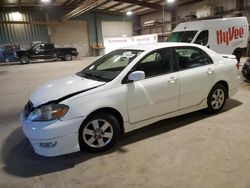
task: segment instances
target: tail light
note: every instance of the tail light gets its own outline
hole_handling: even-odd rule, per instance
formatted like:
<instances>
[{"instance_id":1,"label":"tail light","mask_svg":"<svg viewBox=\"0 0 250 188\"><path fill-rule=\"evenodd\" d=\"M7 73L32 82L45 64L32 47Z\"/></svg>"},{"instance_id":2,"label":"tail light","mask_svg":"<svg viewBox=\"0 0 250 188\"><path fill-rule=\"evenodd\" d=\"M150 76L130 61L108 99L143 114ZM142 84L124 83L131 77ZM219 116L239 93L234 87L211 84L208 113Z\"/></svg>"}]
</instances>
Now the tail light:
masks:
<instances>
[{"instance_id":1,"label":"tail light","mask_svg":"<svg viewBox=\"0 0 250 188\"><path fill-rule=\"evenodd\" d=\"M240 66L239 61L236 65L236 66L238 70Z\"/></svg>"}]
</instances>

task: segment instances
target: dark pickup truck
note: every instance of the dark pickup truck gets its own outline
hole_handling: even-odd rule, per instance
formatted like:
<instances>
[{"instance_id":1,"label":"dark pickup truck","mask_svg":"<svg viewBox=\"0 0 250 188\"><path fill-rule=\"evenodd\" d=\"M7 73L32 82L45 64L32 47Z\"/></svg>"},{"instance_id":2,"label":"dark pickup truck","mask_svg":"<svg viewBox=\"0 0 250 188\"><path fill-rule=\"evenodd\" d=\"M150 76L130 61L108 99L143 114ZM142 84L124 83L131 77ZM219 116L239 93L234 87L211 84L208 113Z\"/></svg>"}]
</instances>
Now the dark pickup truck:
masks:
<instances>
[{"instance_id":1,"label":"dark pickup truck","mask_svg":"<svg viewBox=\"0 0 250 188\"><path fill-rule=\"evenodd\" d=\"M60 59L65 61L69 61L72 60L72 56L77 56L78 54L77 49L75 48L55 48L53 43L35 43L30 49L26 50L17 50L16 53L17 57L21 64L25 64L29 63L30 59Z\"/></svg>"}]
</instances>

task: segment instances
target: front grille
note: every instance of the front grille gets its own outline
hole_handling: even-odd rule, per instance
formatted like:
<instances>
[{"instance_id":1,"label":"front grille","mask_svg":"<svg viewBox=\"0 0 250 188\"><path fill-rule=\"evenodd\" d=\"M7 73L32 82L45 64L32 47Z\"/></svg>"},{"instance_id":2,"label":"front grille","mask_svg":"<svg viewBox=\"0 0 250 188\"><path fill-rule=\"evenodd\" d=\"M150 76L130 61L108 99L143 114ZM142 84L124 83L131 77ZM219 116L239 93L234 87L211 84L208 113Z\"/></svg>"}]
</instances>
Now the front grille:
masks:
<instances>
[{"instance_id":1,"label":"front grille","mask_svg":"<svg viewBox=\"0 0 250 188\"><path fill-rule=\"evenodd\" d=\"M27 104L25 105L24 110L24 114L26 118L28 117L30 113L34 110L32 102L29 100Z\"/></svg>"}]
</instances>

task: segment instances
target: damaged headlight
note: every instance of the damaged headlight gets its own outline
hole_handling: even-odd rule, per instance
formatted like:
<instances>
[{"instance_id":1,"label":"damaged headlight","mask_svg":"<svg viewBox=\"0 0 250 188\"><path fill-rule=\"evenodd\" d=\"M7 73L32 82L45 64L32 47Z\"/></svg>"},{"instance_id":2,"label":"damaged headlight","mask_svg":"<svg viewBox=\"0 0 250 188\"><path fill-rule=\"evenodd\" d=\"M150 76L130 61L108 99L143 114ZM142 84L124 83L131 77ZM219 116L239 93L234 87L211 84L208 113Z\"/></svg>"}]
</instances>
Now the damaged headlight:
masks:
<instances>
[{"instance_id":1,"label":"damaged headlight","mask_svg":"<svg viewBox=\"0 0 250 188\"><path fill-rule=\"evenodd\" d=\"M49 121L61 118L62 117L66 114L69 108L69 107L63 104L49 104L40 107L31 112L29 116L28 117L29 120L34 121Z\"/></svg>"}]
</instances>

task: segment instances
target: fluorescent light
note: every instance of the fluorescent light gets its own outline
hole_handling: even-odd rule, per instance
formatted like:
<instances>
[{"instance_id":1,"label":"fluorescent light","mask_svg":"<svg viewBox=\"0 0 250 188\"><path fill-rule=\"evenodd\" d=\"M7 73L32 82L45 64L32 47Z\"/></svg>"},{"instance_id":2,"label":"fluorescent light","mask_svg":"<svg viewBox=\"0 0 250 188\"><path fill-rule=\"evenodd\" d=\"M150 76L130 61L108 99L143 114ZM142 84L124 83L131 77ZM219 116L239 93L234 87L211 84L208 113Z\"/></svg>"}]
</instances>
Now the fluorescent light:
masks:
<instances>
[{"instance_id":1,"label":"fluorescent light","mask_svg":"<svg viewBox=\"0 0 250 188\"><path fill-rule=\"evenodd\" d=\"M127 11L126 14L127 15L129 16L133 14L131 11Z\"/></svg>"},{"instance_id":2,"label":"fluorescent light","mask_svg":"<svg viewBox=\"0 0 250 188\"><path fill-rule=\"evenodd\" d=\"M51 0L41 0L41 2L46 3L50 3Z\"/></svg>"},{"instance_id":3,"label":"fluorescent light","mask_svg":"<svg viewBox=\"0 0 250 188\"><path fill-rule=\"evenodd\" d=\"M172 3L176 1L174 0L167 0L168 3Z\"/></svg>"},{"instance_id":4,"label":"fluorescent light","mask_svg":"<svg viewBox=\"0 0 250 188\"><path fill-rule=\"evenodd\" d=\"M13 12L9 14L11 15L9 16L11 16L13 21L21 21L22 19L22 14L19 12Z\"/></svg>"}]
</instances>

